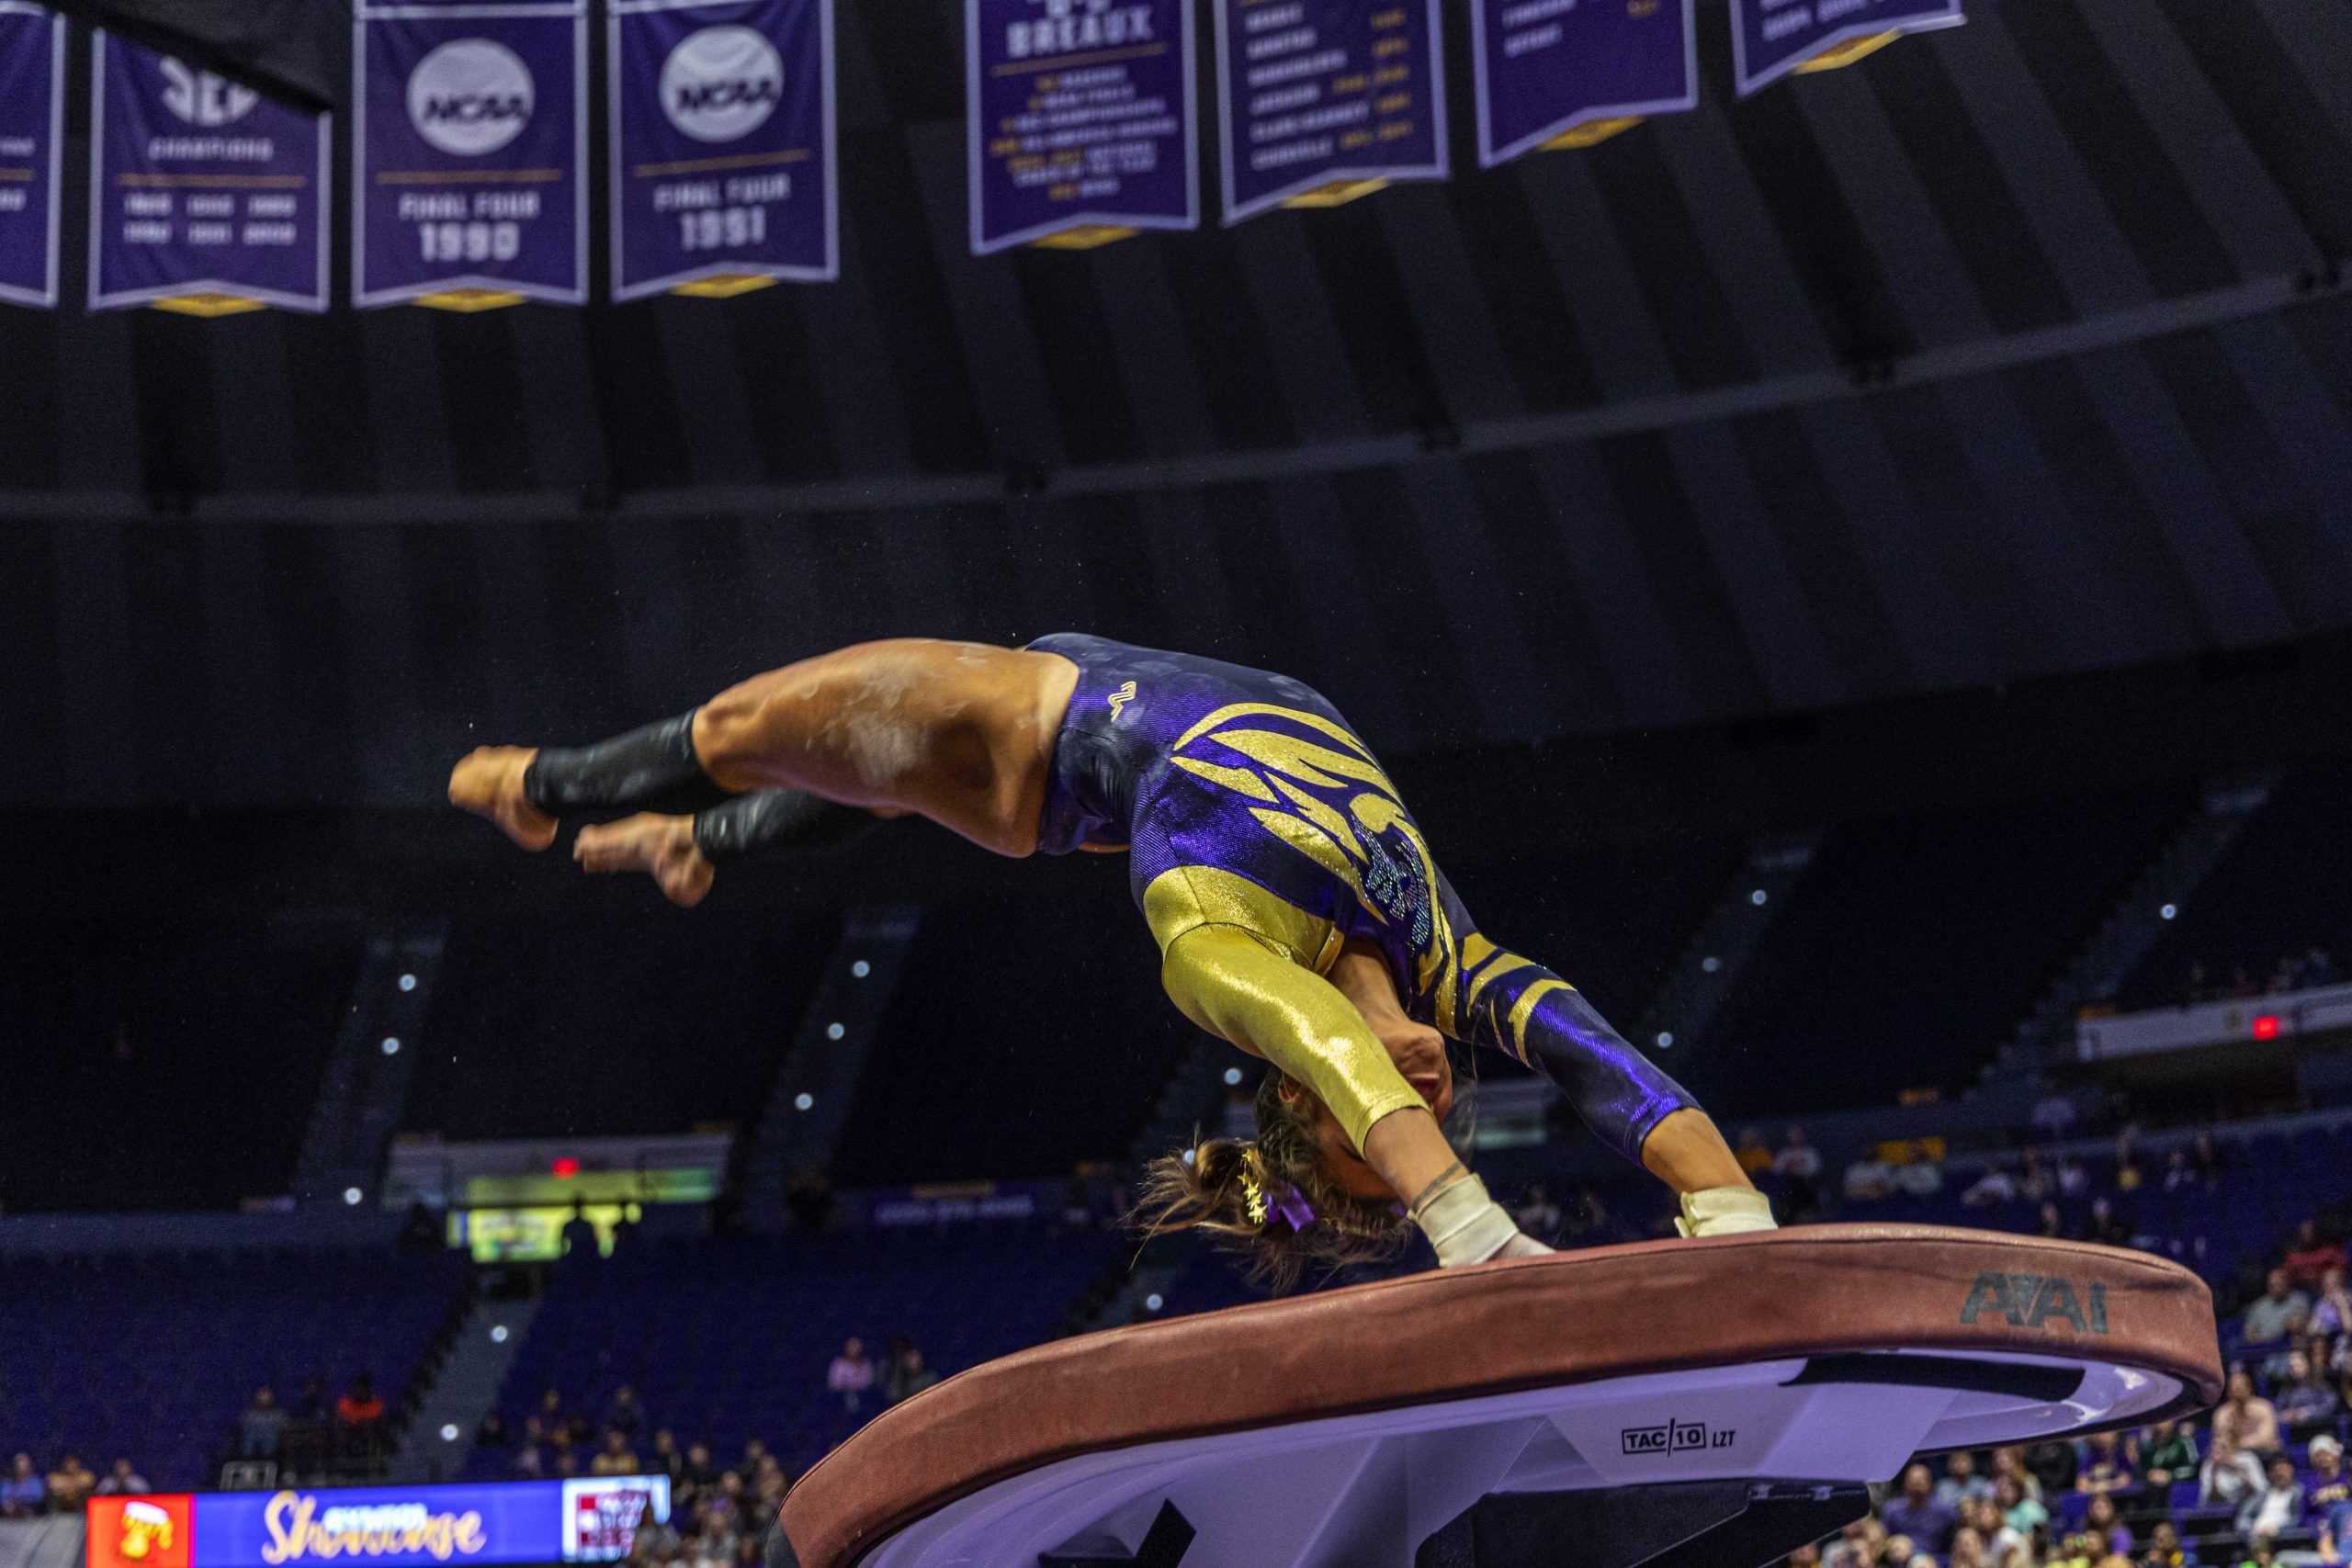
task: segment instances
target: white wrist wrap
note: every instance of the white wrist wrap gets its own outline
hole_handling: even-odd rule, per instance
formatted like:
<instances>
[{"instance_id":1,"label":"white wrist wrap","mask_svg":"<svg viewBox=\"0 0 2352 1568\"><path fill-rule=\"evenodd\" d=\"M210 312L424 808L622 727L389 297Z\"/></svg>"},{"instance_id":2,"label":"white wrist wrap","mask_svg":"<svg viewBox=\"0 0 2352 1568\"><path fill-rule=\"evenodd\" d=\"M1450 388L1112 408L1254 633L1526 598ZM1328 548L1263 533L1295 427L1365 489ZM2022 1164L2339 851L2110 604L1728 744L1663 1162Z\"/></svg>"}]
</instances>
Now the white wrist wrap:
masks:
<instances>
[{"instance_id":1,"label":"white wrist wrap","mask_svg":"<svg viewBox=\"0 0 2352 1568\"><path fill-rule=\"evenodd\" d=\"M1681 1216L1676 1222L1679 1232L1686 1238L1777 1230L1766 1196L1751 1188L1720 1187L1682 1194L1680 1201Z\"/></svg>"},{"instance_id":2,"label":"white wrist wrap","mask_svg":"<svg viewBox=\"0 0 2352 1568\"><path fill-rule=\"evenodd\" d=\"M1442 1190L1412 1216L1435 1247L1442 1268L1484 1262L1497 1256L1519 1231L1510 1214L1490 1199L1482 1180L1474 1174Z\"/></svg>"}]
</instances>

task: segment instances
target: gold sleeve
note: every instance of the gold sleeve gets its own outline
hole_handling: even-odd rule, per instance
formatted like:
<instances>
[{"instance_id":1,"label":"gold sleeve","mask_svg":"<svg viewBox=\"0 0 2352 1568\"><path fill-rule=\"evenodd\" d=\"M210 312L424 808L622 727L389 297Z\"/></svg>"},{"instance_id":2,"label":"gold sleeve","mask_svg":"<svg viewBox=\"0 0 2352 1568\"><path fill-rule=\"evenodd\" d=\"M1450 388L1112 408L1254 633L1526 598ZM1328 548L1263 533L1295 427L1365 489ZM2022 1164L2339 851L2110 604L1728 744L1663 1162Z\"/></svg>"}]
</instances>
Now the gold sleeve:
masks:
<instances>
[{"instance_id":1,"label":"gold sleeve","mask_svg":"<svg viewBox=\"0 0 2352 1568\"><path fill-rule=\"evenodd\" d=\"M1426 1108L1350 1001L1322 976L1283 953L1272 942L1239 925L1202 924L1185 931L1168 944L1163 953L1162 984L1181 1011L1202 1028L1257 1054L1313 1090L1334 1113L1359 1155L1373 1124L1396 1111Z\"/></svg>"}]
</instances>

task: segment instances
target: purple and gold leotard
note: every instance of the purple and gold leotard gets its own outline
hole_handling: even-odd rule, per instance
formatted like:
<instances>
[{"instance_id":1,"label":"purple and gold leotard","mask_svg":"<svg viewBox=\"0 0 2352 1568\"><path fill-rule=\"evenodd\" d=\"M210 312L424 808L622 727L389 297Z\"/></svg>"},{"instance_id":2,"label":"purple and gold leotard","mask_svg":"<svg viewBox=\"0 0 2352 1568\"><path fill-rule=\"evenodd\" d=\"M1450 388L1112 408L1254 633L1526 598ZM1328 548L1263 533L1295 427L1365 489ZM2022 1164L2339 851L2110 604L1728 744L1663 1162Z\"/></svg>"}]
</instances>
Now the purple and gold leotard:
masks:
<instances>
[{"instance_id":1,"label":"purple and gold leotard","mask_svg":"<svg viewBox=\"0 0 2352 1568\"><path fill-rule=\"evenodd\" d=\"M1652 1128L1691 1099L1611 1028L1566 980L1484 937L1434 862L1425 837L1372 752L1328 700L1300 681L1258 670L1077 634L1057 634L1028 646L1072 660L1080 674L1057 738L1039 847L1046 854L1125 845L1131 850L1131 889L1163 952L1189 931L1206 926L1234 926L1317 974L1327 972L1351 937L1378 945L1411 1017L1454 1039L1500 1048L1555 1079L1595 1134L1634 1160ZM1332 1106L1361 1147L1363 1129L1395 1104Z\"/></svg>"}]
</instances>

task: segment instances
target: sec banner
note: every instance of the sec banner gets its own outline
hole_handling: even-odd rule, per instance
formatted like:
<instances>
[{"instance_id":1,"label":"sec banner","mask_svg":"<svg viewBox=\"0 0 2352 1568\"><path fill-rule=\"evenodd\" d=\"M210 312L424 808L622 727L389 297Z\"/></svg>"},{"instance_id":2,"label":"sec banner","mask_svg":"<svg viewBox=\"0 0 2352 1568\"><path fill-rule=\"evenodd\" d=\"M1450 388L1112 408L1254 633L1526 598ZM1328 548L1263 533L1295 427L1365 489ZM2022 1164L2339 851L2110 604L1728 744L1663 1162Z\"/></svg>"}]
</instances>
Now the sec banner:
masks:
<instances>
[{"instance_id":1,"label":"sec banner","mask_svg":"<svg viewBox=\"0 0 2352 1568\"><path fill-rule=\"evenodd\" d=\"M1692 109L1698 100L1694 0L1471 0L1471 19L1480 163L1489 167L1546 144L1588 145L1648 115Z\"/></svg>"},{"instance_id":2,"label":"sec banner","mask_svg":"<svg viewBox=\"0 0 2352 1568\"><path fill-rule=\"evenodd\" d=\"M831 0L771 0L714 5L703 0L616 0L608 20L613 295L624 301L667 290L721 298L785 278L825 281L838 276Z\"/></svg>"},{"instance_id":3,"label":"sec banner","mask_svg":"<svg viewBox=\"0 0 2352 1568\"><path fill-rule=\"evenodd\" d=\"M211 317L274 305L316 313L327 308L328 118L281 106L242 85L100 29L95 36L88 304L93 310L148 304Z\"/></svg>"},{"instance_id":4,"label":"sec banner","mask_svg":"<svg viewBox=\"0 0 2352 1568\"><path fill-rule=\"evenodd\" d=\"M492 1484L317 1489L287 1488L273 1492L93 1497L86 1507L86 1568L302 1568L359 1559L389 1568L445 1568L457 1563L503 1564L616 1561L627 1557L641 1525L670 1517L669 1479L658 1474Z\"/></svg>"},{"instance_id":5,"label":"sec banner","mask_svg":"<svg viewBox=\"0 0 2352 1568\"><path fill-rule=\"evenodd\" d=\"M0 0L0 299L39 307L53 307L58 297L66 33L63 19L40 6Z\"/></svg>"},{"instance_id":6,"label":"sec banner","mask_svg":"<svg viewBox=\"0 0 2352 1568\"><path fill-rule=\"evenodd\" d=\"M1443 178L1448 172L1439 6L1435 0L1216 0L1225 223L1235 223L1278 204L1331 205L1399 178Z\"/></svg>"},{"instance_id":7,"label":"sec banner","mask_svg":"<svg viewBox=\"0 0 2352 1568\"><path fill-rule=\"evenodd\" d=\"M1193 7L1186 0L966 0L967 127L971 249L980 255L1026 243L1077 248L1123 237L1141 229L1185 229L1198 224Z\"/></svg>"},{"instance_id":8,"label":"sec banner","mask_svg":"<svg viewBox=\"0 0 2352 1568\"><path fill-rule=\"evenodd\" d=\"M1792 71L1824 68L1857 58L1899 34L1962 25L1962 0L1732 0L1736 85L1739 96L1747 96Z\"/></svg>"},{"instance_id":9,"label":"sec banner","mask_svg":"<svg viewBox=\"0 0 2352 1568\"><path fill-rule=\"evenodd\" d=\"M498 4L361 0L355 23L355 300L363 308L413 302L461 311L535 300L575 304L586 300L587 39L582 0Z\"/></svg>"}]
</instances>

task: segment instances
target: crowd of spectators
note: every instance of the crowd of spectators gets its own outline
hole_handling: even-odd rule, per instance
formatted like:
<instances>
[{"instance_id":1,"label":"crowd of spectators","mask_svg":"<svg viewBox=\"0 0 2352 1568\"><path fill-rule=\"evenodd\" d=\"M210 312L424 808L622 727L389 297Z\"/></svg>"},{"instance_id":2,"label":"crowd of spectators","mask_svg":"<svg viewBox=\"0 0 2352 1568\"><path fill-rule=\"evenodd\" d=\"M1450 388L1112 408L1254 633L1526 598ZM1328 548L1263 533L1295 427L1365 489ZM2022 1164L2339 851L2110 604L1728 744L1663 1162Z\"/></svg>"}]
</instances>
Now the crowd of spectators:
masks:
<instances>
[{"instance_id":1,"label":"crowd of spectators","mask_svg":"<svg viewBox=\"0 0 2352 1568\"><path fill-rule=\"evenodd\" d=\"M75 1514L92 1495L139 1495L151 1491L150 1483L129 1458L117 1458L103 1478L89 1470L77 1454L65 1452L53 1468L44 1473L28 1452L15 1453L5 1474L0 1474L0 1518L25 1518L48 1514Z\"/></svg>"},{"instance_id":2,"label":"crowd of spectators","mask_svg":"<svg viewBox=\"0 0 2352 1568\"><path fill-rule=\"evenodd\" d=\"M2346 1466L2346 1411L2352 1407L2352 1293L2347 1293L2346 1247L2309 1220L2278 1251L2262 1292L2224 1330L2223 1345L2233 1357L2224 1402L2202 1421L2165 1422L2137 1431L1947 1455L1937 1464L1913 1463L1874 1513L1826 1542L1792 1554L1790 1568L2242 1568L2245 1565L2343 1563L2352 1552L2352 1471ZM2216 1152L2207 1143L2188 1153L2189 1170L2219 1168ZM2040 1179L2055 1183L2058 1170L2036 1165Z\"/></svg>"},{"instance_id":3,"label":"crowd of spectators","mask_svg":"<svg viewBox=\"0 0 2352 1568\"><path fill-rule=\"evenodd\" d=\"M2210 971L2202 961L2192 963L2184 977L2178 998L2180 1006L2286 993L2336 984L2344 976L2333 955L2319 946L2312 946L2299 953L2282 953L2265 976L2258 976L2244 964L2233 966L2226 980Z\"/></svg>"}]
</instances>

